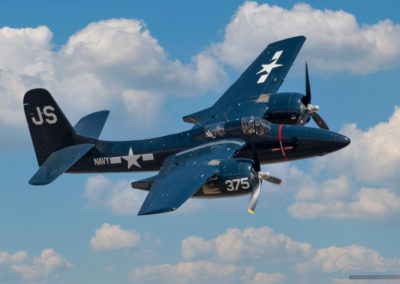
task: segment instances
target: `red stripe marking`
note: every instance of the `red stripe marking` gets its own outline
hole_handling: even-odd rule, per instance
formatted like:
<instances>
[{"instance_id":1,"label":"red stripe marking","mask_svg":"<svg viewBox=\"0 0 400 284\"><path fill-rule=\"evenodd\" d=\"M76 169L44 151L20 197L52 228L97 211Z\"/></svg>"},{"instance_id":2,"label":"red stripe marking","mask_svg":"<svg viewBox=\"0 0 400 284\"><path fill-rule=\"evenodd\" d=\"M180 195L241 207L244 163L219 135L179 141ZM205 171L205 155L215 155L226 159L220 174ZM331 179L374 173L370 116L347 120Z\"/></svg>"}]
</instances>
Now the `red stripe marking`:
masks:
<instances>
[{"instance_id":1,"label":"red stripe marking","mask_svg":"<svg viewBox=\"0 0 400 284\"><path fill-rule=\"evenodd\" d=\"M295 147L291 146L286 146L288 147L283 147L284 150L291 150ZM271 150L272 152L277 151L281 151L281 148L279 147L277 148L271 148Z\"/></svg>"},{"instance_id":2,"label":"red stripe marking","mask_svg":"<svg viewBox=\"0 0 400 284\"><path fill-rule=\"evenodd\" d=\"M279 127L279 138L280 146L283 156L286 161L288 161L287 157L286 156L282 142L282 136L281 134L283 125L281 124Z\"/></svg>"}]
</instances>

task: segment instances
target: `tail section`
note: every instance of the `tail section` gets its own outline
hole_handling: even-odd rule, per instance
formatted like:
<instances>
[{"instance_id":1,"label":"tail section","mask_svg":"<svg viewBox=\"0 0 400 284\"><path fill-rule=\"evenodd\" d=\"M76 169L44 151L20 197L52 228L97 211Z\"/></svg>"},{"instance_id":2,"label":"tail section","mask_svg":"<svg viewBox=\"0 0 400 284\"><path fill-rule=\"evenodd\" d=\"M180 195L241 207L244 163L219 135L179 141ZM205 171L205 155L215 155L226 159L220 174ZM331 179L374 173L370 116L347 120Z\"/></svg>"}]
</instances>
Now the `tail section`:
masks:
<instances>
[{"instance_id":1,"label":"tail section","mask_svg":"<svg viewBox=\"0 0 400 284\"><path fill-rule=\"evenodd\" d=\"M52 153L65 147L75 145L75 131L49 92L44 89L32 89L25 94L23 102L24 104L25 113L34 147L39 165L40 167Z\"/></svg>"},{"instance_id":2,"label":"tail section","mask_svg":"<svg viewBox=\"0 0 400 284\"><path fill-rule=\"evenodd\" d=\"M83 157L95 146L96 140L99 136L102 130L109 113L109 111L101 111L90 114L82 118L73 128L49 92L44 89L34 89L27 92L24 97L24 105L25 113L38 162L40 167L28 183L35 185L44 185L50 183L80 160Z\"/></svg>"}]
</instances>

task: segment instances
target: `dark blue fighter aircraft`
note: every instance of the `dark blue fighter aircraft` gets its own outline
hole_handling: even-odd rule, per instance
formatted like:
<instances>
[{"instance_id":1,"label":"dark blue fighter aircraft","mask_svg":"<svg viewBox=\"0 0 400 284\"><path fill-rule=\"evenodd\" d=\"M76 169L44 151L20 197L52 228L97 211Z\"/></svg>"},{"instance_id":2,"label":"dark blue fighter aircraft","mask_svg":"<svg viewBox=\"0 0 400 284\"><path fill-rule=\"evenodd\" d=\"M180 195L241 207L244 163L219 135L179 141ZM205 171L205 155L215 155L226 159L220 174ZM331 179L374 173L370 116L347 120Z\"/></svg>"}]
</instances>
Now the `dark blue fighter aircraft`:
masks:
<instances>
[{"instance_id":1,"label":"dark blue fighter aircraft","mask_svg":"<svg viewBox=\"0 0 400 284\"><path fill-rule=\"evenodd\" d=\"M159 171L157 175L138 181L132 182L132 187L149 192L138 214L143 215L167 212L177 209L190 197L207 198L217 198L251 194L248 212L253 213L260 193L262 179L280 185L281 180L261 171L260 164L289 161L324 155L342 148L350 143L349 138L329 130L326 124L316 112L320 107L311 104L311 95L308 72L306 63L306 94L277 92L304 42L306 37L298 36L270 44L213 106L203 110L183 117L183 121L195 124L190 130L162 137L143 140L125 141L106 141L98 139L110 111L101 111L84 116L73 128L48 91L44 89L34 89L27 92L24 98L24 108L39 166L38 170L29 182L33 185L44 185L50 183L63 173L89 173ZM321 129L304 126L310 119L314 119Z\"/></svg>"}]
</instances>

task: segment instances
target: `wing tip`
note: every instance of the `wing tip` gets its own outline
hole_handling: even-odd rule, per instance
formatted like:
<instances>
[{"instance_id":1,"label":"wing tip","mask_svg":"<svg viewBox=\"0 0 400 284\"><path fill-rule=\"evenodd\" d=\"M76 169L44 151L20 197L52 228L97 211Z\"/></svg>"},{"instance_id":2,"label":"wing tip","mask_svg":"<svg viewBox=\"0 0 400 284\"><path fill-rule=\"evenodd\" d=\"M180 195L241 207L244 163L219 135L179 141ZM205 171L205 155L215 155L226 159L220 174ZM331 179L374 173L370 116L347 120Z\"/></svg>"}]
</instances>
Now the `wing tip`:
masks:
<instances>
[{"instance_id":1,"label":"wing tip","mask_svg":"<svg viewBox=\"0 0 400 284\"><path fill-rule=\"evenodd\" d=\"M172 208L154 209L153 210L145 209L141 208L138 213L138 216L149 215L151 215L165 213L173 211L174 211L178 208Z\"/></svg>"},{"instance_id":2,"label":"wing tip","mask_svg":"<svg viewBox=\"0 0 400 284\"><path fill-rule=\"evenodd\" d=\"M293 41L301 41L303 44L307 38L303 35L297 35L299 36L295 36L283 39L280 40L272 43L270 45L282 44L286 42Z\"/></svg>"},{"instance_id":3,"label":"wing tip","mask_svg":"<svg viewBox=\"0 0 400 284\"><path fill-rule=\"evenodd\" d=\"M29 180L29 184L35 186L47 185L51 183L51 181L47 180L40 179L35 176L33 177Z\"/></svg>"}]
</instances>

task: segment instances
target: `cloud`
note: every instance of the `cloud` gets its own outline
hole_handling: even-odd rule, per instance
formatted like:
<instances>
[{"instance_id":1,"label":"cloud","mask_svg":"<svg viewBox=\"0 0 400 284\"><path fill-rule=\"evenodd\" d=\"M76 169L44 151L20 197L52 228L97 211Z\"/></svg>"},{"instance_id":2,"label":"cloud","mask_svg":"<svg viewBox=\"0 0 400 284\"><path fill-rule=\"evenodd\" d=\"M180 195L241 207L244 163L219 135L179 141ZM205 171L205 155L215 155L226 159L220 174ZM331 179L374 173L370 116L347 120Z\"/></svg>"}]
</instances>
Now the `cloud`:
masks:
<instances>
[{"instance_id":1,"label":"cloud","mask_svg":"<svg viewBox=\"0 0 400 284\"><path fill-rule=\"evenodd\" d=\"M341 176L335 179L329 179L325 181L319 186L314 182L303 185L300 186L297 193L295 195L296 200L313 200L317 199L324 200L335 200L339 198L344 198L348 196L352 185L350 180L345 176Z\"/></svg>"},{"instance_id":2,"label":"cloud","mask_svg":"<svg viewBox=\"0 0 400 284\"><path fill-rule=\"evenodd\" d=\"M384 20L372 25L360 24L353 15L342 10L335 11L314 9L309 5L300 3L295 5L290 9L253 2L246 2L238 8L231 21L226 27L223 41L212 44L203 51L192 57L190 62L186 64L170 58L165 50L152 35L144 22L134 19L110 19L91 23L71 36L66 43L56 50L52 43L53 33L45 26L18 29L6 27L0 28L0 88L1 92L0 113L0 125L23 125L23 116L21 112L22 95L29 89L35 87L47 87L67 109L75 114L94 110L105 107L121 107L132 113L142 111L143 94L150 99L153 108L159 107L167 96L175 95L188 96L211 90L222 91L221 87L227 85L227 77L222 64L232 65L241 69L246 67L268 43L287 37L303 34L309 37L302 52L310 59L314 68L331 72L346 70L356 73L363 74L398 66L400 62L400 25L389 20ZM128 102L142 102L125 105L128 96ZM149 103L145 103L145 109L149 108ZM133 98L134 93L139 98Z\"/></svg>"},{"instance_id":3,"label":"cloud","mask_svg":"<svg viewBox=\"0 0 400 284\"><path fill-rule=\"evenodd\" d=\"M0 264L17 263L21 262L26 259L27 255L26 251L19 251L13 254L11 254L5 251L1 252L0 253Z\"/></svg>"},{"instance_id":4,"label":"cloud","mask_svg":"<svg viewBox=\"0 0 400 284\"><path fill-rule=\"evenodd\" d=\"M105 222L100 228L96 229L95 234L91 239L90 244L93 250L97 251L114 250L133 247L140 243L140 233L133 230L126 230L122 229L119 225L111 225Z\"/></svg>"},{"instance_id":5,"label":"cloud","mask_svg":"<svg viewBox=\"0 0 400 284\"><path fill-rule=\"evenodd\" d=\"M378 268L380 273L392 270L400 267L400 261L398 258L388 259L385 258L377 251L356 245L353 245L345 247L338 247L332 246L318 250L314 257L306 261L296 264L293 268L298 274L303 275L307 274L309 275L334 273L339 278L347 277L350 273L371 272L376 272Z\"/></svg>"},{"instance_id":6,"label":"cloud","mask_svg":"<svg viewBox=\"0 0 400 284\"><path fill-rule=\"evenodd\" d=\"M139 190L133 189L128 181L123 180L115 182L106 177L101 175L97 175L88 178L85 185L85 194L89 201L89 206L93 207L110 209L114 213L120 215L132 215L137 213L144 200L146 194L147 193Z\"/></svg>"},{"instance_id":7,"label":"cloud","mask_svg":"<svg viewBox=\"0 0 400 284\"><path fill-rule=\"evenodd\" d=\"M268 267L275 267L277 262L281 262L286 267L295 272L295 275L286 276L305 283L336 283L352 274L361 274L377 272L384 273L398 273L400 265L400 258L385 258L378 251L354 244L341 247L331 246L319 249L313 248L310 244L297 242L285 235L274 233L270 227L250 228L241 231L236 228L228 229L226 233L208 241L200 236L192 236L182 241L182 257L188 259L206 257L206 260L191 262L181 262L176 265L166 264L158 266L144 267L134 270L138 276L163 274L167 276L167 271L179 272L184 280L184 275L195 270L191 265L203 267L204 263L217 263L224 265L235 263L260 264L268 264ZM232 235L236 233L236 237L227 239L226 235ZM237 238L237 231L246 238ZM254 267L248 266L249 272ZM228 252L229 247L233 252ZM279 281L284 281L283 277ZM260 279L259 283L263 283Z\"/></svg>"},{"instance_id":8,"label":"cloud","mask_svg":"<svg viewBox=\"0 0 400 284\"><path fill-rule=\"evenodd\" d=\"M354 201L332 200L323 202L323 200L312 202L296 202L288 207L288 211L293 217L305 219L323 218L344 219L360 219L381 218L400 213L400 197L396 196L394 193L387 189L362 188L356 193Z\"/></svg>"},{"instance_id":9,"label":"cloud","mask_svg":"<svg viewBox=\"0 0 400 284\"><path fill-rule=\"evenodd\" d=\"M327 169L336 173L348 175L353 177L360 181L375 184L396 184L398 181L398 172L400 168L400 149L398 146L400 143L400 132L397 130L400 129L400 107L396 106L392 115L387 122L382 122L364 131L358 128L356 124L347 124L340 132L351 138L351 144L334 155L327 155L315 161L314 166L316 170Z\"/></svg>"},{"instance_id":10,"label":"cloud","mask_svg":"<svg viewBox=\"0 0 400 284\"><path fill-rule=\"evenodd\" d=\"M324 156L312 162L314 176L325 172L329 175L335 174L340 175L336 178L327 180L321 183L316 182L312 178L305 184L298 184L298 190L295 194L295 203L288 207L288 211L293 217L309 219L320 218L351 219L385 218L400 214L400 197L397 193L398 179L398 172L400 168L400 152L398 145L400 141L400 135L398 130L400 126L400 108L396 106L392 115L388 121L379 123L364 131L358 128L356 124L346 124L340 132L351 138L352 142L349 146L333 155Z\"/></svg>"},{"instance_id":11,"label":"cloud","mask_svg":"<svg viewBox=\"0 0 400 284\"><path fill-rule=\"evenodd\" d=\"M296 218L309 219L320 218L343 219L361 219L382 218L390 216L400 213L400 197L390 190L383 188L378 189L363 187L359 189L345 176L341 176L335 179L329 179L319 184L314 182L306 186L301 186L295 196L296 202L288 207L289 214Z\"/></svg>"},{"instance_id":12,"label":"cloud","mask_svg":"<svg viewBox=\"0 0 400 284\"><path fill-rule=\"evenodd\" d=\"M56 272L65 269L72 269L73 267L70 263L59 254L52 249L44 249L39 257L35 257L32 261L28 261L27 263L17 264L11 264L10 269L18 273L19 273L24 280L40 280L52 275ZM20 262L26 258L24 257L17 262Z\"/></svg>"},{"instance_id":13,"label":"cloud","mask_svg":"<svg viewBox=\"0 0 400 284\"><path fill-rule=\"evenodd\" d=\"M196 262L180 262L175 265L169 264L164 264L153 266L146 266L133 269L131 273L131 280L135 283L204 283L208 282L217 283L263 283L267 284L271 283L282 283L285 277L281 274L277 273L273 274L259 273L261 272L255 273L254 269L250 266L242 267L230 264L224 264L207 261L200 261Z\"/></svg>"},{"instance_id":14,"label":"cloud","mask_svg":"<svg viewBox=\"0 0 400 284\"><path fill-rule=\"evenodd\" d=\"M131 89L156 93L160 93L161 96L173 93L180 93L184 96L191 95L201 90L219 89L220 80L226 76L223 70L205 55L200 54L192 58L192 62L186 65L177 60L169 60L164 50L146 28L144 22L132 19L112 19L93 23L73 35L57 54L60 63L64 64L63 71L78 78L82 74L93 74L102 84L103 91L96 89L96 93L90 92L85 96L99 97L98 91L103 95L111 98L120 96L122 91Z\"/></svg>"},{"instance_id":15,"label":"cloud","mask_svg":"<svg viewBox=\"0 0 400 284\"><path fill-rule=\"evenodd\" d=\"M52 55L50 42L53 35L48 28L44 26L40 26L36 28L13 29L8 27L0 28L0 121L0 125L4 124L9 125L21 125L24 119L21 114L22 98L28 88L32 88L36 85L51 77L53 68L51 62Z\"/></svg>"},{"instance_id":16,"label":"cloud","mask_svg":"<svg viewBox=\"0 0 400 284\"><path fill-rule=\"evenodd\" d=\"M54 50L52 43L52 32L45 26L21 29L5 27L0 29L0 125L13 126L23 125L23 117L21 109L23 95L28 89L36 87L46 87L55 95L56 99L72 113L92 111L108 106L121 107L132 113L143 111L143 103L146 98L152 101L144 103L145 109L158 107L163 101L163 97L172 95L191 96L210 90L218 90L228 80L224 71L214 58L204 53L193 56L191 62L184 64L178 60L171 59L146 27L145 22L132 19L111 19L91 23L81 30L72 35L60 49ZM128 97L128 102L140 102L137 104L129 103L125 106Z\"/></svg>"},{"instance_id":17,"label":"cloud","mask_svg":"<svg viewBox=\"0 0 400 284\"><path fill-rule=\"evenodd\" d=\"M192 57L190 62L186 64L170 58L165 50L152 35L144 22L134 19L110 19L91 23L71 36L66 43L56 50L52 43L53 33L45 26L18 29L6 27L0 28L0 125L13 126L23 125L23 116L21 112L22 95L29 89L36 87L47 87L72 114L96 110L105 107L121 107L131 114L143 111L144 96L151 101L145 103L144 109L158 109L166 97L174 95L189 96L210 90L222 91L221 87L227 85L227 77L222 64L232 65L241 69L246 67L268 43L287 37L303 34L308 37L303 53L313 62L313 68L332 72L346 70L356 73L363 74L398 66L400 62L400 25L389 20L384 20L372 25L360 24L353 15L342 10L335 11L314 9L309 5L300 3L295 5L290 9L253 2L246 2L238 8L231 21L226 27L223 41L212 44L203 51Z\"/></svg>"},{"instance_id":18,"label":"cloud","mask_svg":"<svg viewBox=\"0 0 400 284\"><path fill-rule=\"evenodd\" d=\"M162 97L156 96L150 92L130 89L131 90L126 90L122 92L123 101L126 107L131 114L134 118L139 119L143 117L148 117L150 118L142 123L146 124L150 121L152 122L157 117L153 114L158 113L160 105L162 101Z\"/></svg>"},{"instance_id":19,"label":"cloud","mask_svg":"<svg viewBox=\"0 0 400 284\"><path fill-rule=\"evenodd\" d=\"M182 240L182 257L186 259L200 258L206 256L216 257L217 259L230 262L242 259L279 259L292 260L305 257L311 255L313 251L310 244L297 242L282 234L277 234L270 228L268 226L257 228L250 227L242 231L236 228L230 228L224 233L211 240L206 240L200 237L192 236Z\"/></svg>"},{"instance_id":20,"label":"cloud","mask_svg":"<svg viewBox=\"0 0 400 284\"><path fill-rule=\"evenodd\" d=\"M241 68L246 67L252 59L254 59L267 44L285 38L304 34L307 38L303 52L312 64L313 68L331 72L344 70L359 74L364 74L399 66L400 62L400 25L389 20L384 20L372 25L358 23L354 15L341 10L334 11L329 9L321 10L312 8L309 4L300 3L296 4L290 9L249 1L238 8L230 23L226 26L224 41L214 45L213 50L222 62Z\"/></svg>"}]
</instances>

